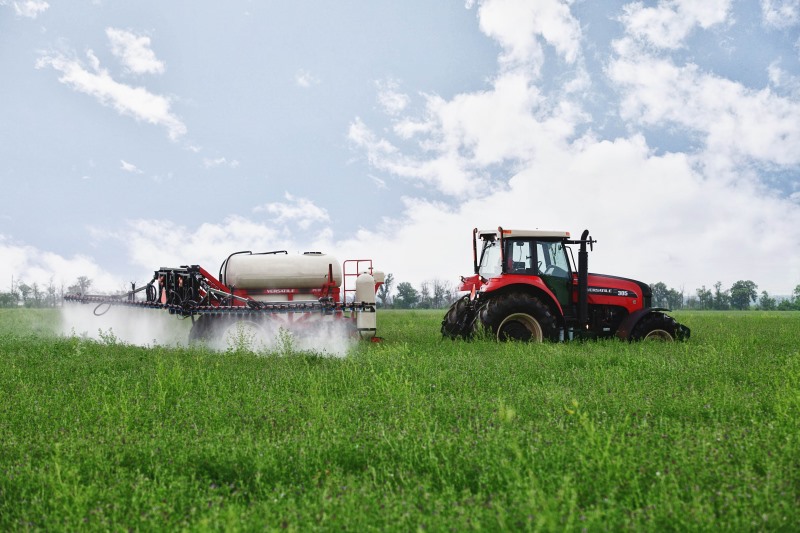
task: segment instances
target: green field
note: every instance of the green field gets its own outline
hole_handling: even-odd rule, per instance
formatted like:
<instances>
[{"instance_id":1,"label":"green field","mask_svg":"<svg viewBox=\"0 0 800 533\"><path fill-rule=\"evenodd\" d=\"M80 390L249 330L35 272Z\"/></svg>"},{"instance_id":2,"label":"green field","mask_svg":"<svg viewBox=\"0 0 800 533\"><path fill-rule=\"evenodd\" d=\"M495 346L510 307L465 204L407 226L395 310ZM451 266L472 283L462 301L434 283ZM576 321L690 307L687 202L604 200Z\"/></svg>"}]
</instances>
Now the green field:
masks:
<instances>
[{"instance_id":1,"label":"green field","mask_svg":"<svg viewBox=\"0 0 800 533\"><path fill-rule=\"evenodd\" d=\"M101 342L54 336L57 311L0 310L0 531L173 530L398 530L687 531L800 531L800 312L684 312L675 316L693 330L690 342L630 344L614 341L536 345L441 341L438 332L442 312L388 311L378 315L382 344L360 344L344 359L296 352L288 341L274 354L157 346L145 348L121 344L108 331Z\"/></svg>"}]
</instances>

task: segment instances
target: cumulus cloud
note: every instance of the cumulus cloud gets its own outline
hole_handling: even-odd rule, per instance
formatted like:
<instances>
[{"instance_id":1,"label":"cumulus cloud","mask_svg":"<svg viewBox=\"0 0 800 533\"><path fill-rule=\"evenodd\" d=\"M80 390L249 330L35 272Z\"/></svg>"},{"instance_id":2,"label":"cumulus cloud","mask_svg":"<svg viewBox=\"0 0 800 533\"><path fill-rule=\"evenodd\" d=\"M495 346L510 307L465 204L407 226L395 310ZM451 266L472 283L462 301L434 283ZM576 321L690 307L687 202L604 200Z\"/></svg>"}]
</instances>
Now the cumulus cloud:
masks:
<instances>
[{"instance_id":1,"label":"cumulus cloud","mask_svg":"<svg viewBox=\"0 0 800 533\"><path fill-rule=\"evenodd\" d=\"M403 140L416 139L419 152L411 154L401 151L392 140L377 135L358 117L350 126L348 137L353 144L365 152L368 160L375 167L402 177L430 184L443 193L457 197L484 193L477 183L490 179L487 170L490 166L525 162L539 152L551 150L552 144L562 142L574 133L576 124L586 119L586 115L562 92L560 101L548 100L534 84L529 74L521 70L502 73L495 79L490 90L461 94L447 100L437 95L427 95L424 116L398 120L393 131Z\"/></svg>"},{"instance_id":2,"label":"cumulus cloud","mask_svg":"<svg viewBox=\"0 0 800 533\"><path fill-rule=\"evenodd\" d=\"M124 160L121 160L121 169L126 172L134 174L142 174L142 171L135 165Z\"/></svg>"},{"instance_id":3,"label":"cumulus cloud","mask_svg":"<svg viewBox=\"0 0 800 533\"><path fill-rule=\"evenodd\" d=\"M295 224L302 229L308 229L312 224L331 221L329 215L326 209L320 208L311 201L305 198L297 198L287 192L284 195L286 202L272 202L256 207L253 211L257 213L266 213L274 216L274 222L282 224Z\"/></svg>"},{"instance_id":4,"label":"cumulus cloud","mask_svg":"<svg viewBox=\"0 0 800 533\"><path fill-rule=\"evenodd\" d=\"M378 100L380 105L384 112L390 115L396 115L404 110L408 106L410 99L407 95L398 91L399 87L399 82L395 80L390 79L376 82L376 86L378 91Z\"/></svg>"},{"instance_id":5,"label":"cumulus cloud","mask_svg":"<svg viewBox=\"0 0 800 533\"><path fill-rule=\"evenodd\" d=\"M301 69L296 72L295 77L295 83L300 87L304 88L308 88L314 85L318 85L320 81L317 77L310 72L303 69Z\"/></svg>"},{"instance_id":6,"label":"cumulus cloud","mask_svg":"<svg viewBox=\"0 0 800 533\"><path fill-rule=\"evenodd\" d=\"M651 9L638 2L625 6L621 15L627 35L615 42L605 72L620 101L608 100L626 134L603 139L579 96L590 74L579 64L573 78L546 92L533 69L508 68L513 63L540 66L543 57L540 40L553 45L566 62L581 56L579 26L571 26L570 2L544 2L538 7L570 29L551 42L528 16L531 8L500 0L481 2L480 27L503 46L498 75L489 89L449 97L427 96L423 115L390 114L393 132L378 134L358 117L350 124L349 139L374 167L391 176L420 183L449 195L444 203L422 198L406 198L404 215L337 244L342 247L372 242L392 242L378 249L382 264L397 265L396 279L422 281L434 273L466 274L471 266L469 248L455 236L477 226L580 230L588 227L600 242L591 258L592 270L630 276L649 282L661 281L689 291L721 280L725 287L740 279L754 278L762 290L785 292L800 280L800 257L788 251L800 241L800 208L792 198L769 191L749 162L771 168L796 169L800 163L800 103L765 89L755 89L669 56L692 33L730 22L730 2L663 1ZM644 132L667 130L702 143L690 143L686 152L660 153L649 144ZM414 265L403 256L428 240L437 243L423 265ZM780 261L751 261L757 257L781 257ZM417 143L409 150L407 140Z\"/></svg>"},{"instance_id":7,"label":"cumulus cloud","mask_svg":"<svg viewBox=\"0 0 800 533\"><path fill-rule=\"evenodd\" d=\"M226 166L230 168L237 168L239 165L239 161L235 159L229 161L226 157L219 157L217 158L203 158L202 163L205 168L212 168L222 166Z\"/></svg>"},{"instance_id":8,"label":"cumulus cloud","mask_svg":"<svg viewBox=\"0 0 800 533\"><path fill-rule=\"evenodd\" d=\"M36 65L39 69L49 67L61 73L59 81L76 91L92 96L103 105L111 107L122 115L165 128L173 141L186 134L187 128L178 116L173 113L170 100L163 96L152 93L145 88L127 85L114 80L107 70L101 68L98 59L91 50L86 54L90 64L87 68L81 61L57 52L46 53L37 60Z\"/></svg>"},{"instance_id":9,"label":"cumulus cloud","mask_svg":"<svg viewBox=\"0 0 800 533\"><path fill-rule=\"evenodd\" d=\"M8 237L0 234L0 256L4 258L0 265L0 279L9 280L13 278L16 282L31 285L35 283L43 290L51 284L60 292L62 288L66 289L70 285L74 284L79 276L85 276L93 281L92 288L103 291L112 291L122 289L124 285L124 280L107 272L92 259L83 255L77 255L66 257L52 252L41 250L28 244L15 241Z\"/></svg>"},{"instance_id":10,"label":"cumulus cloud","mask_svg":"<svg viewBox=\"0 0 800 533\"><path fill-rule=\"evenodd\" d=\"M765 26L781 29L793 27L800 23L800 0L761 0L762 19Z\"/></svg>"},{"instance_id":11,"label":"cumulus cloud","mask_svg":"<svg viewBox=\"0 0 800 533\"><path fill-rule=\"evenodd\" d=\"M643 53L629 41L624 40L615 44L619 56L610 63L607 74L618 86L623 96L621 114L628 122L651 126L677 125L702 135L710 156L715 159L724 158L734 164L743 157L769 164L792 166L800 163L800 103L796 99L781 97L767 89L753 90L733 81L704 71L694 64L677 65L669 58L662 59Z\"/></svg>"},{"instance_id":12,"label":"cumulus cloud","mask_svg":"<svg viewBox=\"0 0 800 533\"><path fill-rule=\"evenodd\" d=\"M151 47L150 37L137 35L129 31L108 27L106 32L111 44L111 51L120 61L127 72L138 74L159 74L164 72L165 66L163 62L157 59Z\"/></svg>"},{"instance_id":13,"label":"cumulus cloud","mask_svg":"<svg viewBox=\"0 0 800 533\"><path fill-rule=\"evenodd\" d=\"M25 17L35 19L41 14L48 10L50 6L48 2L39 0L26 0L24 1L17 1L11 2L11 5L14 9L16 15ZM9 3L4 1L5 2L0 2L0 5L6 5Z\"/></svg>"},{"instance_id":14,"label":"cumulus cloud","mask_svg":"<svg viewBox=\"0 0 800 533\"><path fill-rule=\"evenodd\" d=\"M503 48L501 64L507 67L528 66L538 73L544 61L544 52L542 41L553 48L567 63L575 63L580 53L581 30L579 22L571 15L570 8L574 0L540 0L533 2L526 0L485 0L480 3L479 13L481 30L487 35L497 41Z\"/></svg>"},{"instance_id":15,"label":"cumulus cloud","mask_svg":"<svg viewBox=\"0 0 800 533\"><path fill-rule=\"evenodd\" d=\"M628 33L635 38L644 40L657 47L662 48L674 49L683 46L684 41L691 31L697 27L706 29L714 25L723 23L727 20L731 9L731 0L705 0L700 2L693 0L662 0L654 7L647 7L641 2L636 2L624 6L622 20Z\"/></svg>"}]
</instances>

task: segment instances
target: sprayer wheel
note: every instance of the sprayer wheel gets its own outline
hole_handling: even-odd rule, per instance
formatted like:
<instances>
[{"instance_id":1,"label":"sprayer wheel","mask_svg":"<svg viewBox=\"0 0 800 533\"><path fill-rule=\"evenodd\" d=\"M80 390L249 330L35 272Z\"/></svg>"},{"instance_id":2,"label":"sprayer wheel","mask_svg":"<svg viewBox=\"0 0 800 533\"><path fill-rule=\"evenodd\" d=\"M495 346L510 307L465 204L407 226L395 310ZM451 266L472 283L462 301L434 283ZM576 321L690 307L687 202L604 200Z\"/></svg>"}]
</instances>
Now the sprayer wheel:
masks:
<instances>
[{"instance_id":1,"label":"sprayer wheel","mask_svg":"<svg viewBox=\"0 0 800 533\"><path fill-rule=\"evenodd\" d=\"M201 315L194 323L189 335L190 343L203 342L217 349L238 349L242 348L251 349L257 348L263 334L262 323L253 319L231 316Z\"/></svg>"}]
</instances>

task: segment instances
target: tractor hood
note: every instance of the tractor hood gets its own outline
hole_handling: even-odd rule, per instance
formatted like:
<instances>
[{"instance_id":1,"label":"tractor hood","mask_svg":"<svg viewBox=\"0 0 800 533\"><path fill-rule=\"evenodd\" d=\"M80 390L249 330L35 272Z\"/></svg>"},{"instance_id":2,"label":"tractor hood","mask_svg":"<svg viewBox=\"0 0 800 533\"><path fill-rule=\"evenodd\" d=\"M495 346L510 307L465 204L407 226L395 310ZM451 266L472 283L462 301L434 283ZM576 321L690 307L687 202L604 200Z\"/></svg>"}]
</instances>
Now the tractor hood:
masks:
<instances>
[{"instance_id":1,"label":"tractor hood","mask_svg":"<svg viewBox=\"0 0 800 533\"><path fill-rule=\"evenodd\" d=\"M645 308L651 307L652 293L650 286L646 283L628 278L602 274L588 273L588 299L590 304L607 304L617 302L624 307L629 307L622 302L628 301L635 306L639 300ZM577 274L574 280L577 284Z\"/></svg>"}]
</instances>

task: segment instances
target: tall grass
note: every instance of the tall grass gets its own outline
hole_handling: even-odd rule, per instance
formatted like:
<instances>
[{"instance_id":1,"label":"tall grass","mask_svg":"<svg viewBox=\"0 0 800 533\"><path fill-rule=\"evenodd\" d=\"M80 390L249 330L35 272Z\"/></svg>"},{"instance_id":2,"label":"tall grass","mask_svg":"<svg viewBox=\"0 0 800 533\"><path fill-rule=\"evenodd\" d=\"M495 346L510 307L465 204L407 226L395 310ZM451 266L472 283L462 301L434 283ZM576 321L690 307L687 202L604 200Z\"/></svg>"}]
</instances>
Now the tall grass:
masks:
<instances>
[{"instance_id":1,"label":"tall grass","mask_svg":"<svg viewBox=\"0 0 800 533\"><path fill-rule=\"evenodd\" d=\"M677 344L602 342L532 345L511 343L444 341L438 335L440 312L383 312L378 320L384 343L359 345L343 360L294 351L289 343L273 354L254 354L235 347L225 353L196 348L122 346L110 333L100 342L49 335L55 316L16 309L0 313L0 530L192 529L397 530L781 530L800 530L800 350L797 344L800 313L682 313L678 318L692 328L692 340Z\"/></svg>"}]
</instances>

